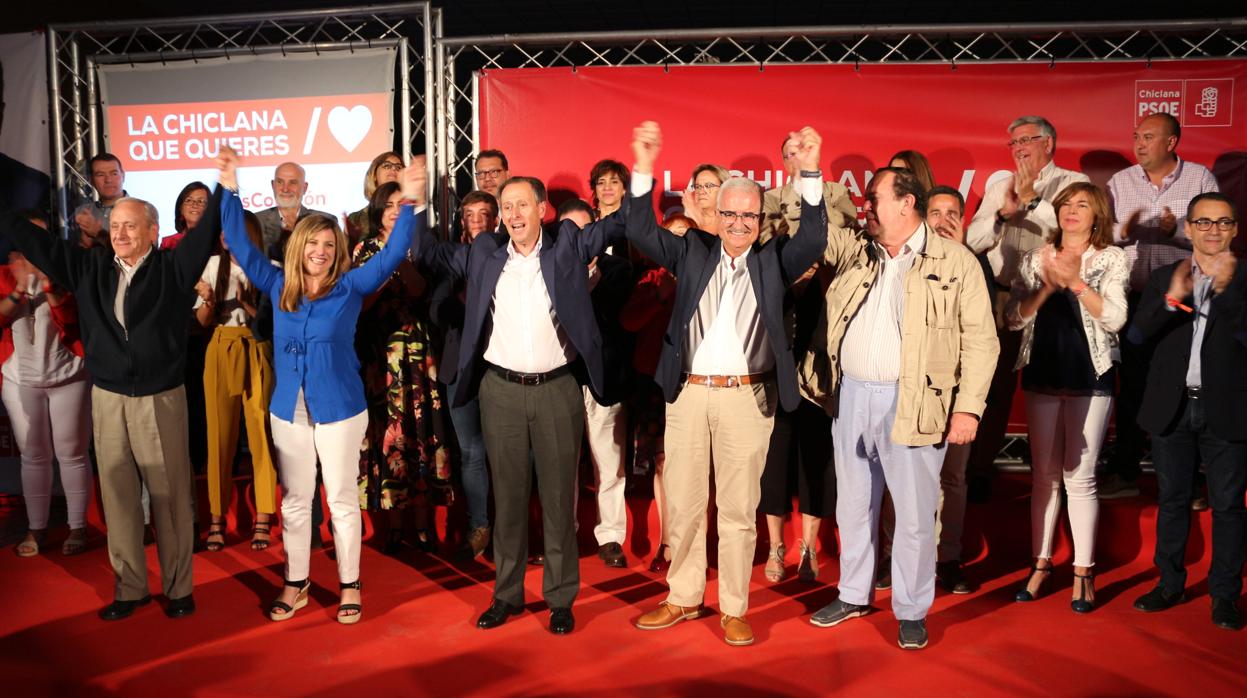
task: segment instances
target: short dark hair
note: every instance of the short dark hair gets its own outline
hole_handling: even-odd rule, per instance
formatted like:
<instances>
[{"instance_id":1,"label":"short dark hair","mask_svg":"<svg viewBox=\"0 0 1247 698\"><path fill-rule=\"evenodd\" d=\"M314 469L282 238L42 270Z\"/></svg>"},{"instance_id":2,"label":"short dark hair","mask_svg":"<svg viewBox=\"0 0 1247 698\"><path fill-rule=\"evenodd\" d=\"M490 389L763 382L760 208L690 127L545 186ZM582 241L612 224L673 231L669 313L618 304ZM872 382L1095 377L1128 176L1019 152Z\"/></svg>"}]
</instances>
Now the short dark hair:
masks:
<instances>
[{"instance_id":1,"label":"short dark hair","mask_svg":"<svg viewBox=\"0 0 1247 698\"><path fill-rule=\"evenodd\" d=\"M586 213L592 220L595 216L593 208L581 198L573 198L563 202L558 208L556 214L556 219L560 219L569 214L578 211Z\"/></svg>"},{"instance_id":2,"label":"short dark hair","mask_svg":"<svg viewBox=\"0 0 1247 698\"><path fill-rule=\"evenodd\" d=\"M1155 112L1144 118L1157 118L1163 121L1169 134L1173 136L1180 141L1181 135L1181 126L1179 120L1171 114L1164 112Z\"/></svg>"},{"instance_id":3,"label":"short dark hair","mask_svg":"<svg viewBox=\"0 0 1247 698\"><path fill-rule=\"evenodd\" d=\"M381 220L390 197L401 190L401 186L396 182L387 182L377 186L369 200L368 215L370 230L375 233L381 231Z\"/></svg>"},{"instance_id":4,"label":"short dark hair","mask_svg":"<svg viewBox=\"0 0 1247 698\"><path fill-rule=\"evenodd\" d=\"M499 208L497 199L491 194L482 190L475 190L465 195L460 204L460 213L468 205L479 203L485 203L491 208L493 215L497 215Z\"/></svg>"},{"instance_id":5,"label":"short dark hair","mask_svg":"<svg viewBox=\"0 0 1247 698\"><path fill-rule=\"evenodd\" d=\"M926 196L928 205L935 196L942 195L953 196L958 202L961 214L964 215L965 205L965 201L964 197L960 191L948 185L936 185L927 191Z\"/></svg>"},{"instance_id":6,"label":"short dark hair","mask_svg":"<svg viewBox=\"0 0 1247 698\"><path fill-rule=\"evenodd\" d=\"M501 186L498 193L498 199L500 200L506 188L514 183L525 183L529 185L535 193L538 204L546 200L546 189L544 184L538 179L534 177L520 176L513 176L506 180Z\"/></svg>"},{"instance_id":7,"label":"short dark hair","mask_svg":"<svg viewBox=\"0 0 1247 698\"><path fill-rule=\"evenodd\" d=\"M621 181L625 187L629 186L630 180L630 173L623 163L616 160L608 159L604 159L597 162L590 171L589 180L589 185L591 190L595 187L598 179L608 174L615 174Z\"/></svg>"},{"instance_id":8,"label":"short dark hair","mask_svg":"<svg viewBox=\"0 0 1247 698\"><path fill-rule=\"evenodd\" d=\"M1206 201L1212 201L1225 203L1229 206L1231 213L1231 217L1237 219L1237 209L1235 204L1229 197L1222 193L1218 192L1206 192L1198 195L1189 202L1186 214L1186 221L1190 222L1194 220L1194 211L1198 203Z\"/></svg>"},{"instance_id":9,"label":"short dark hair","mask_svg":"<svg viewBox=\"0 0 1247 698\"><path fill-rule=\"evenodd\" d=\"M495 149L489 149L479 152L474 162L478 162L482 158L495 158L500 159L504 170L509 170L509 164L506 155L501 150Z\"/></svg>"},{"instance_id":10,"label":"short dark hair","mask_svg":"<svg viewBox=\"0 0 1247 698\"><path fill-rule=\"evenodd\" d=\"M899 199L911 194L915 199L915 210L920 216L925 217L927 209L927 191L915 173L909 169L888 166L880 168L875 171L872 180L877 179L886 173L892 173L894 177L892 184L893 195Z\"/></svg>"},{"instance_id":11,"label":"short dark hair","mask_svg":"<svg viewBox=\"0 0 1247 698\"><path fill-rule=\"evenodd\" d=\"M935 180L933 171L926 156L915 150L903 150L894 154L888 161L888 165L897 160L905 163L904 167L912 171L926 189L933 188Z\"/></svg>"},{"instance_id":12,"label":"short dark hair","mask_svg":"<svg viewBox=\"0 0 1247 698\"><path fill-rule=\"evenodd\" d=\"M116 162L118 169L124 172L124 168L119 158L113 154L108 152L102 152L90 158L88 162L88 175L92 172L94 164L102 162Z\"/></svg>"}]
</instances>

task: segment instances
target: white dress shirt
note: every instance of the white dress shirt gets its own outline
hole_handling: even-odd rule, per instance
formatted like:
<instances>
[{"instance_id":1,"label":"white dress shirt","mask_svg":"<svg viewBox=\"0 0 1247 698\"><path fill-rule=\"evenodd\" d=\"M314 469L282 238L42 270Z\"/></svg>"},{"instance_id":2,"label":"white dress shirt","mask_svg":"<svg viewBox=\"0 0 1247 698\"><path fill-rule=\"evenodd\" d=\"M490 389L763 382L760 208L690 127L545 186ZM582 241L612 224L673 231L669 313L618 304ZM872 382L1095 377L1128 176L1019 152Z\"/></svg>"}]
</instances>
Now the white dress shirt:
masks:
<instances>
[{"instance_id":1,"label":"white dress shirt","mask_svg":"<svg viewBox=\"0 0 1247 698\"><path fill-rule=\"evenodd\" d=\"M541 272L540 257L544 240L543 234L529 256L520 255L512 242L507 245L508 258L495 288L491 306L493 327L484 355L485 361L508 370L525 373L546 373L570 363L576 356L576 352L558 321Z\"/></svg>"},{"instance_id":2,"label":"white dress shirt","mask_svg":"<svg viewBox=\"0 0 1247 698\"><path fill-rule=\"evenodd\" d=\"M1056 212L1051 203L1061 191L1071 183L1090 181L1085 174L1060 168L1050 161L1039 173L1034 185L1038 200L1034 209L1029 211L1022 210L1024 215L1001 224L997 222L996 215L1004 203L1006 192L1015 184L1012 176L1001 179L986 189L981 203L966 231L966 244L977 254L985 251L998 284L1010 286L1017 275L1021 258L1029 251L1044 245L1051 232L1057 228Z\"/></svg>"},{"instance_id":3,"label":"white dress shirt","mask_svg":"<svg viewBox=\"0 0 1247 698\"><path fill-rule=\"evenodd\" d=\"M856 380L874 382L897 382L900 376L900 366L905 276L925 247L926 237L925 226L921 223L895 257L891 257L883 246L876 242L872 242L879 255L880 269L862 304L848 326L841 347L841 363L844 374Z\"/></svg>"}]
</instances>

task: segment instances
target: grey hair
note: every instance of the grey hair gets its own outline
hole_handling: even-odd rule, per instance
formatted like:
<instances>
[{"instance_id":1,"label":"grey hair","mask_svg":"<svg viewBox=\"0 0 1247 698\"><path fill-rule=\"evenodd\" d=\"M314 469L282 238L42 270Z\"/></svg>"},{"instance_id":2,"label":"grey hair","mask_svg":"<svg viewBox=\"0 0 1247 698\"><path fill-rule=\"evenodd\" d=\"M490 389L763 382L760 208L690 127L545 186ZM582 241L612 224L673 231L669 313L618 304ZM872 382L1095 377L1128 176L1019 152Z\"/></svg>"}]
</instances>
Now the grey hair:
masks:
<instances>
[{"instance_id":1,"label":"grey hair","mask_svg":"<svg viewBox=\"0 0 1247 698\"><path fill-rule=\"evenodd\" d=\"M73 212L73 217L74 217L83 212L87 212L102 225L104 222L104 215L102 210L95 202L91 201L79 205Z\"/></svg>"},{"instance_id":2,"label":"grey hair","mask_svg":"<svg viewBox=\"0 0 1247 698\"><path fill-rule=\"evenodd\" d=\"M1048 137L1052 140L1053 148L1055 149L1057 138L1057 134L1053 125L1043 117L1035 115L1026 115L1015 119L1008 127L1007 132L1011 134L1013 130L1021 126L1028 125L1034 125L1039 127L1041 135Z\"/></svg>"},{"instance_id":3,"label":"grey hair","mask_svg":"<svg viewBox=\"0 0 1247 698\"><path fill-rule=\"evenodd\" d=\"M760 213L762 208L763 190L759 184L751 179L741 176L733 176L723 182L718 191L718 195L716 201L716 207L721 209L724 196L731 191L740 191L752 193L758 197L758 212Z\"/></svg>"},{"instance_id":4,"label":"grey hair","mask_svg":"<svg viewBox=\"0 0 1247 698\"><path fill-rule=\"evenodd\" d=\"M159 222L158 211L154 205L144 200L133 197L124 197L119 199L113 204L113 208L123 203L131 203L141 205L145 212L149 225L158 227Z\"/></svg>"}]
</instances>

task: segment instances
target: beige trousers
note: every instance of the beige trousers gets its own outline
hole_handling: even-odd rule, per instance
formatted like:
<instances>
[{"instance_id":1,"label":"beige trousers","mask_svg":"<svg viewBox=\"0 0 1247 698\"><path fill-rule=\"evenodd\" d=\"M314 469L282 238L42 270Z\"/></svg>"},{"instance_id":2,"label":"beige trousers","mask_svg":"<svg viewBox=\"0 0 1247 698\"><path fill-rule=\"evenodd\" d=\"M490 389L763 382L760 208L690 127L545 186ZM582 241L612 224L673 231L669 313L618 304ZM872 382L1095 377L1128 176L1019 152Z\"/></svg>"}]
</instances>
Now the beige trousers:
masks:
<instances>
[{"instance_id":1,"label":"beige trousers","mask_svg":"<svg viewBox=\"0 0 1247 698\"><path fill-rule=\"evenodd\" d=\"M710 470L713 461L716 494L718 541L719 603L722 614L743 617L748 609L748 594L756 540L756 518L760 495L760 479L765 463L778 397L774 382L720 389L686 384L666 412L666 464L662 475L667 497L668 528L672 559L668 574L669 603L680 606L695 606L703 602L707 571L706 537Z\"/></svg>"},{"instance_id":2,"label":"beige trousers","mask_svg":"<svg viewBox=\"0 0 1247 698\"><path fill-rule=\"evenodd\" d=\"M144 484L150 494L151 518L156 528L158 556L161 568L163 593L170 599L183 598L192 592L193 514L191 469L188 451L187 408L184 386L153 395L132 397L92 387L92 414L96 455L106 525L109 556L116 578L115 600L137 600L149 594L143 539L144 516L141 501L141 489Z\"/></svg>"}]
</instances>

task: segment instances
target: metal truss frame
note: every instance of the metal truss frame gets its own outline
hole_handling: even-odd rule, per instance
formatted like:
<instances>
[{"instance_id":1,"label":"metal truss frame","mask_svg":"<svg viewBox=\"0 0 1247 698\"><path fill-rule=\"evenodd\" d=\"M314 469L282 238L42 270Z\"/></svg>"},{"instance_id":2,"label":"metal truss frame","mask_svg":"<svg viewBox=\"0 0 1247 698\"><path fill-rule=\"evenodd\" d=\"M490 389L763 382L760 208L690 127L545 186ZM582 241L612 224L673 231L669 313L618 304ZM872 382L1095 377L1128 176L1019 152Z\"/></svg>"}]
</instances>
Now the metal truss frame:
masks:
<instances>
[{"instance_id":1,"label":"metal truss frame","mask_svg":"<svg viewBox=\"0 0 1247 698\"><path fill-rule=\"evenodd\" d=\"M308 11L220 15L169 19L54 25L47 32L51 156L55 194L53 215L63 231L73 202L93 196L85 162L101 149L96 67L105 63L132 63L194 59L246 54L341 51L367 47L389 46L397 48L401 79L397 85L401 140L400 150L409 158L412 151L433 152L436 86L432 62L434 27L440 27L440 12L425 1Z\"/></svg>"},{"instance_id":2,"label":"metal truss frame","mask_svg":"<svg viewBox=\"0 0 1247 698\"><path fill-rule=\"evenodd\" d=\"M456 210L460 192L471 191L474 153L479 152L478 76L482 69L660 65L669 66L714 64L733 65L834 64L938 63L955 69L958 64L992 62L1155 61L1183 59L1247 58L1247 17L1218 20L1148 22L1110 22L1083 24L911 25L685 30L648 32L605 32L580 35L538 34L444 38L438 31L434 58L440 83L437 95L435 161L440 183L438 194L442 216Z\"/></svg>"}]
</instances>

